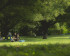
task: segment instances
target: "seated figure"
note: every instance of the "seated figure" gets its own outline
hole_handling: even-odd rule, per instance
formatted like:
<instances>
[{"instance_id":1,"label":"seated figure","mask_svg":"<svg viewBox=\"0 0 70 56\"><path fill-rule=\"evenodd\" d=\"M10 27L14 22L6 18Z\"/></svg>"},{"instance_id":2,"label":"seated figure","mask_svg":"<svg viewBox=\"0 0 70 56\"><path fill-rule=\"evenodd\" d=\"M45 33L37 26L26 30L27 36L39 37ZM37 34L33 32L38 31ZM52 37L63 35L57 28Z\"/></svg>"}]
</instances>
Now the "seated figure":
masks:
<instances>
[{"instance_id":1,"label":"seated figure","mask_svg":"<svg viewBox=\"0 0 70 56\"><path fill-rule=\"evenodd\" d=\"M18 41L19 39L19 34L15 33L14 32L14 36L13 36L11 41L14 42L14 41Z\"/></svg>"}]
</instances>

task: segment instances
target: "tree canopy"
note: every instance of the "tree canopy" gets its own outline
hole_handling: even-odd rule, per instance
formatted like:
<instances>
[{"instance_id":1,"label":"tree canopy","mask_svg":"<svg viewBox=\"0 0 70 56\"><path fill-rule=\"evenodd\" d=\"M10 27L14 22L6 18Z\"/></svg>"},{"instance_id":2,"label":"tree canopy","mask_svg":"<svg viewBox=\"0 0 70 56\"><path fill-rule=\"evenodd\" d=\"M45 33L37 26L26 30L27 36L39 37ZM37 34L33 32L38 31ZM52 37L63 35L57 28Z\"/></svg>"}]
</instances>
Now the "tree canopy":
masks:
<instances>
[{"instance_id":1,"label":"tree canopy","mask_svg":"<svg viewBox=\"0 0 70 56\"><path fill-rule=\"evenodd\" d=\"M4 35L6 36L9 30L13 28L14 26L15 28L15 24L16 25L22 21L24 23L25 22L30 24L31 21L32 23L35 22L39 22L40 24L40 28L39 26L40 30L41 31L42 31L44 35L47 33L49 27L55 24L57 22L62 21L64 20L60 17L65 14L66 15L66 14L65 10L69 7L67 6L70 6L70 0L55 0L57 1L53 0L0 0L0 26L2 27L0 27L3 34ZM69 15L66 16L67 18L68 16Z\"/></svg>"}]
</instances>

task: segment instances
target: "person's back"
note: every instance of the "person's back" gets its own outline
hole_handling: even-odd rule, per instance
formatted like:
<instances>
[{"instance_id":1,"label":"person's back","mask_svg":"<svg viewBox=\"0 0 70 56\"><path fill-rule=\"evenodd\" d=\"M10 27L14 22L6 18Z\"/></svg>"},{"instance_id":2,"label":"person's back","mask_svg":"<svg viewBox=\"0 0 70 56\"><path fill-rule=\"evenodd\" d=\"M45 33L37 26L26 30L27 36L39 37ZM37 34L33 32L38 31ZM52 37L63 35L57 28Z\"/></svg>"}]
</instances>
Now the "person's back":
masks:
<instances>
[{"instance_id":1,"label":"person's back","mask_svg":"<svg viewBox=\"0 0 70 56\"><path fill-rule=\"evenodd\" d=\"M17 41L17 33L14 33L15 41Z\"/></svg>"},{"instance_id":2,"label":"person's back","mask_svg":"<svg viewBox=\"0 0 70 56\"><path fill-rule=\"evenodd\" d=\"M11 41L11 39L12 35L10 31L8 34L8 38L9 36Z\"/></svg>"},{"instance_id":3,"label":"person's back","mask_svg":"<svg viewBox=\"0 0 70 56\"><path fill-rule=\"evenodd\" d=\"M17 35L17 40L19 40L19 32Z\"/></svg>"}]
</instances>

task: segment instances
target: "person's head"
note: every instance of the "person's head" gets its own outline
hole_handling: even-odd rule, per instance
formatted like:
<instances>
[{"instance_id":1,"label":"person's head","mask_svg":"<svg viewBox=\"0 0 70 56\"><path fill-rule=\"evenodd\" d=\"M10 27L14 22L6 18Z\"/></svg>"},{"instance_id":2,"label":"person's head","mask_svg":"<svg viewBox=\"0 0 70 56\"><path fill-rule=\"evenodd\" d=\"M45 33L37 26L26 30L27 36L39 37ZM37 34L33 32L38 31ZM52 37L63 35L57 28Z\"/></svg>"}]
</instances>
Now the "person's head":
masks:
<instances>
[{"instance_id":1,"label":"person's head","mask_svg":"<svg viewBox=\"0 0 70 56\"><path fill-rule=\"evenodd\" d=\"M7 33L10 34L11 34L11 32Z\"/></svg>"}]
</instances>

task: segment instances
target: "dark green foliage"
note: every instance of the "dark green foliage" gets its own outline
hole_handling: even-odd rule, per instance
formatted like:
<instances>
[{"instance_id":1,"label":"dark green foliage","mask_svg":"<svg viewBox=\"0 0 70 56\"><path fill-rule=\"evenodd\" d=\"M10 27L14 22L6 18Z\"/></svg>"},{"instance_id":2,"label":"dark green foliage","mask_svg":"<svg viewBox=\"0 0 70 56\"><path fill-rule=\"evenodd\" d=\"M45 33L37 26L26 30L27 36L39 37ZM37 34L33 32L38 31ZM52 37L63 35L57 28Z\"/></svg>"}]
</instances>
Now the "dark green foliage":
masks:
<instances>
[{"instance_id":1,"label":"dark green foliage","mask_svg":"<svg viewBox=\"0 0 70 56\"><path fill-rule=\"evenodd\" d=\"M34 23L34 22L38 22L42 25L38 28L42 27L41 28L42 31L41 34L43 31L43 33L45 36L47 31L48 33L48 28L53 25L58 21L56 18L59 17L58 19L61 17L58 15L62 15L65 14L65 9L67 9L67 8L70 4L69 5L69 0L55 0L57 1L51 0L2 0L4 1L0 0L0 29L2 33L3 36L7 37L7 33L11 30L9 29L13 29L17 24L19 24L22 20L23 24L25 24L25 22L28 23L29 21L29 25L30 24L29 20L30 21ZM23 25L23 26L24 27L26 25ZM63 21L62 19L61 21ZM19 25L21 26L22 26L22 25ZM44 23L41 23L42 22Z\"/></svg>"}]
</instances>

